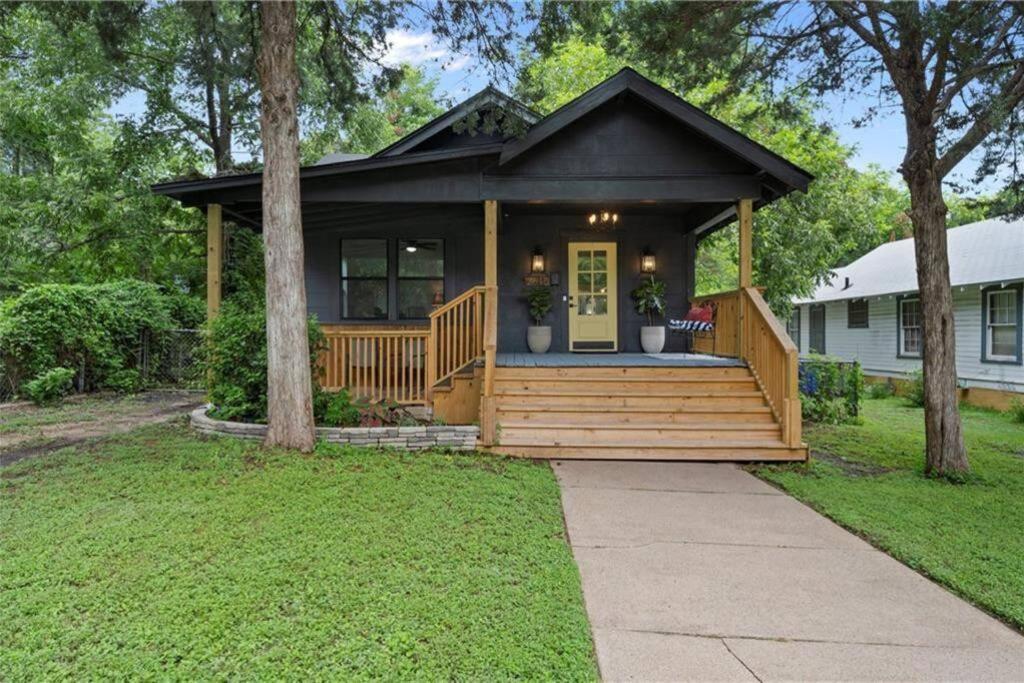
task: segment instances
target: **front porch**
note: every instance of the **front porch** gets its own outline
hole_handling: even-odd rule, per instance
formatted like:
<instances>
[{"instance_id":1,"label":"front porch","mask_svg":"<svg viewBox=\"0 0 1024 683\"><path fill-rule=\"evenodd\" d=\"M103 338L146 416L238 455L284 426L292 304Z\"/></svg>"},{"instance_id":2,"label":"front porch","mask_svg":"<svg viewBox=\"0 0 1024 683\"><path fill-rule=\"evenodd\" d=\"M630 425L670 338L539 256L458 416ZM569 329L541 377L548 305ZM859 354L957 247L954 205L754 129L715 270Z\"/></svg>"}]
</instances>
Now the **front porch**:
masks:
<instances>
[{"instance_id":1,"label":"front porch","mask_svg":"<svg viewBox=\"0 0 1024 683\"><path fill-rule=\"evenodd\" d=\"M665 367L669 368L700 367L745 367L744 363L738 359L695 353L660 353L656 354L636 353L555 353L535 354L515 352L517 353L497 353L496 360L496 367L521 368L539 367L543 368L634 367Z\"/></svg>"}]
</instances>

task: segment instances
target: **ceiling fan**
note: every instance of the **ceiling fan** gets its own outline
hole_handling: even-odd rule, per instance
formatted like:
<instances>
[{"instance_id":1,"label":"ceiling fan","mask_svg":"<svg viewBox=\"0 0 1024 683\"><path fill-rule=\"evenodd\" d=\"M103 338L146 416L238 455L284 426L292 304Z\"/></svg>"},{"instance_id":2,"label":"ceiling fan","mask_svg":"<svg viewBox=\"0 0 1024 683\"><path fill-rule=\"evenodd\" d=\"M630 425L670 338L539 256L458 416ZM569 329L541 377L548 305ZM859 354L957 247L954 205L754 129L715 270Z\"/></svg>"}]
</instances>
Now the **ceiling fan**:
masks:
<instances>
[{"instance_id":1,"label":"ceiling fan","mask_svg":"<svg viewBox=\"0 0 1024 683\"><path fill-rule=\"evenodd\" d=\"M420 249L428 251L436 250L437 246L437 242L432 240L404 240L404 250L409 253L414 253Z\"/></svg>"}]
</instances>

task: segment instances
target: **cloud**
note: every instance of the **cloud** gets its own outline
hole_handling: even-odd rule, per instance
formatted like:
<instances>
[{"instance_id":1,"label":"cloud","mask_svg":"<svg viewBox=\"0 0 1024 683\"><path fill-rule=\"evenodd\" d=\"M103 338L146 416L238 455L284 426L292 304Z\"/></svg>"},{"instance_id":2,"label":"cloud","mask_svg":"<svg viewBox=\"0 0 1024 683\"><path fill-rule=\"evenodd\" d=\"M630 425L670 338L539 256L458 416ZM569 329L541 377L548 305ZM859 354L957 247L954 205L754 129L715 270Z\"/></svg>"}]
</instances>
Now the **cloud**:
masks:
<instances>
[{"instance_id":1,"label":"cloud","mask_svg":"<svg viewBox=\"0 0 1024 683\"><path fill-rule=\"evenodd\" d=\"M385 65L394 67L404 63L419 66L429 63L441 66L448 71L459 71L471 62L470 55L455 55L428 30L417 33L403 29L395 29L387 32L386 37L388 47L381 60Z\"/></svg>"}]
</instances>

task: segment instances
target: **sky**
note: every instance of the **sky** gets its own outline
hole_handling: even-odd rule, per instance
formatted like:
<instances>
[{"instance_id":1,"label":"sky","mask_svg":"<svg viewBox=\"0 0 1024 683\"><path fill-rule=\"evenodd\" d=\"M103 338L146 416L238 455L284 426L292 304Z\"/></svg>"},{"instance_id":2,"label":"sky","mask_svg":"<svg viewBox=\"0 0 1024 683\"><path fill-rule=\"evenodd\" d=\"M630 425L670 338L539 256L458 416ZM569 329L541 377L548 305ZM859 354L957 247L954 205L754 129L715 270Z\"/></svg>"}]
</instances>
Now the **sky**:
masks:
<instances>
[{"instance_id":1,"label":"sky","mask_svg":"<svg viewBox=\"0 0 1024 683\"><path fill-rule=\"evenodd\" d=\"M891 107L861 128L852 123L871 104L877 105L877 98L867 93L860 96L827 95L817 115L818 120L835 128L841 142L855 149L851 164L860 171L875 165L893 174L893 185L903 185L897 171L905 151L905 134L902 115L897 108ZM430 32L398 29L387 32L389 48L381 61L391 65L408 63L421 68L429 75L438 77L438 98L454 105L488 85L488 75L477 59L467 54L454 54ZM131 93L116 104L110 111L119 116L143 112L145 102L141 93ZM950 178L967 187L971 187L971 176L980 156L978 151L965 159ZM1000 189L996 179L990 179L968 194L992 193ZM236 154L238 160L246 160L246 154Z\"/></svg>"}]
</instances>

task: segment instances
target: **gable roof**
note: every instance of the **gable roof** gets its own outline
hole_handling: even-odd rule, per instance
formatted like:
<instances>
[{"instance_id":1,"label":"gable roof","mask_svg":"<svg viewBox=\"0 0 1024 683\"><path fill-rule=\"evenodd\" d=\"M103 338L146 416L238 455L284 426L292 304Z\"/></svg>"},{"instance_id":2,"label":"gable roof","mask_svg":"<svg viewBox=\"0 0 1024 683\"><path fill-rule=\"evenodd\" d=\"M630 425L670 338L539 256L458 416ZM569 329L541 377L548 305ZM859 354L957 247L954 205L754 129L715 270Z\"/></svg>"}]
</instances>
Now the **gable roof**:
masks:
<instances>
[{"instance_id":1,"label":"gable roof","mask_svg":"<svg viewBox=\"0 0 1024 683\"><path fill-rule=\"evenodd\" d=\"M516 115L529 126L541 119L540 115L520 102L489 85L482 90L395 142L377 152L373 157L395 156L405 153L435 136L452 128L456 123L475 111L488 109L494 107L500 107Z\"/></svg>"},{"instance_id":2,"label":"gable roof","mask_svg":"<svg viewBox=\"0 0 1024 683\"><path fill-rule=\"evenodd\" d=\"M994 218L947 230L947 239L951 286L979 285L1024 280L1024 219L1010 220ZM837 269L834 276L826 284L819 286L811 297L793 302L799 304L866 298L884 295L909 293L918 291L914 238L885 243L844 268Z\"/></svg>"},{"instance_id":3,"label":"gable roof","mask_svg":"<svg viewBox=\"0 0 1024 683\"><path fill-rule=\"evenodd\" d=\"M741 158L753 164L792 188L806 191L813 175L708 114L630 68L626 67L613 76L569 102L534 125L523 138L506 143L500 158L501 165L507 163L605 103L627 91Z\"/></svg>"}]
</instances>

